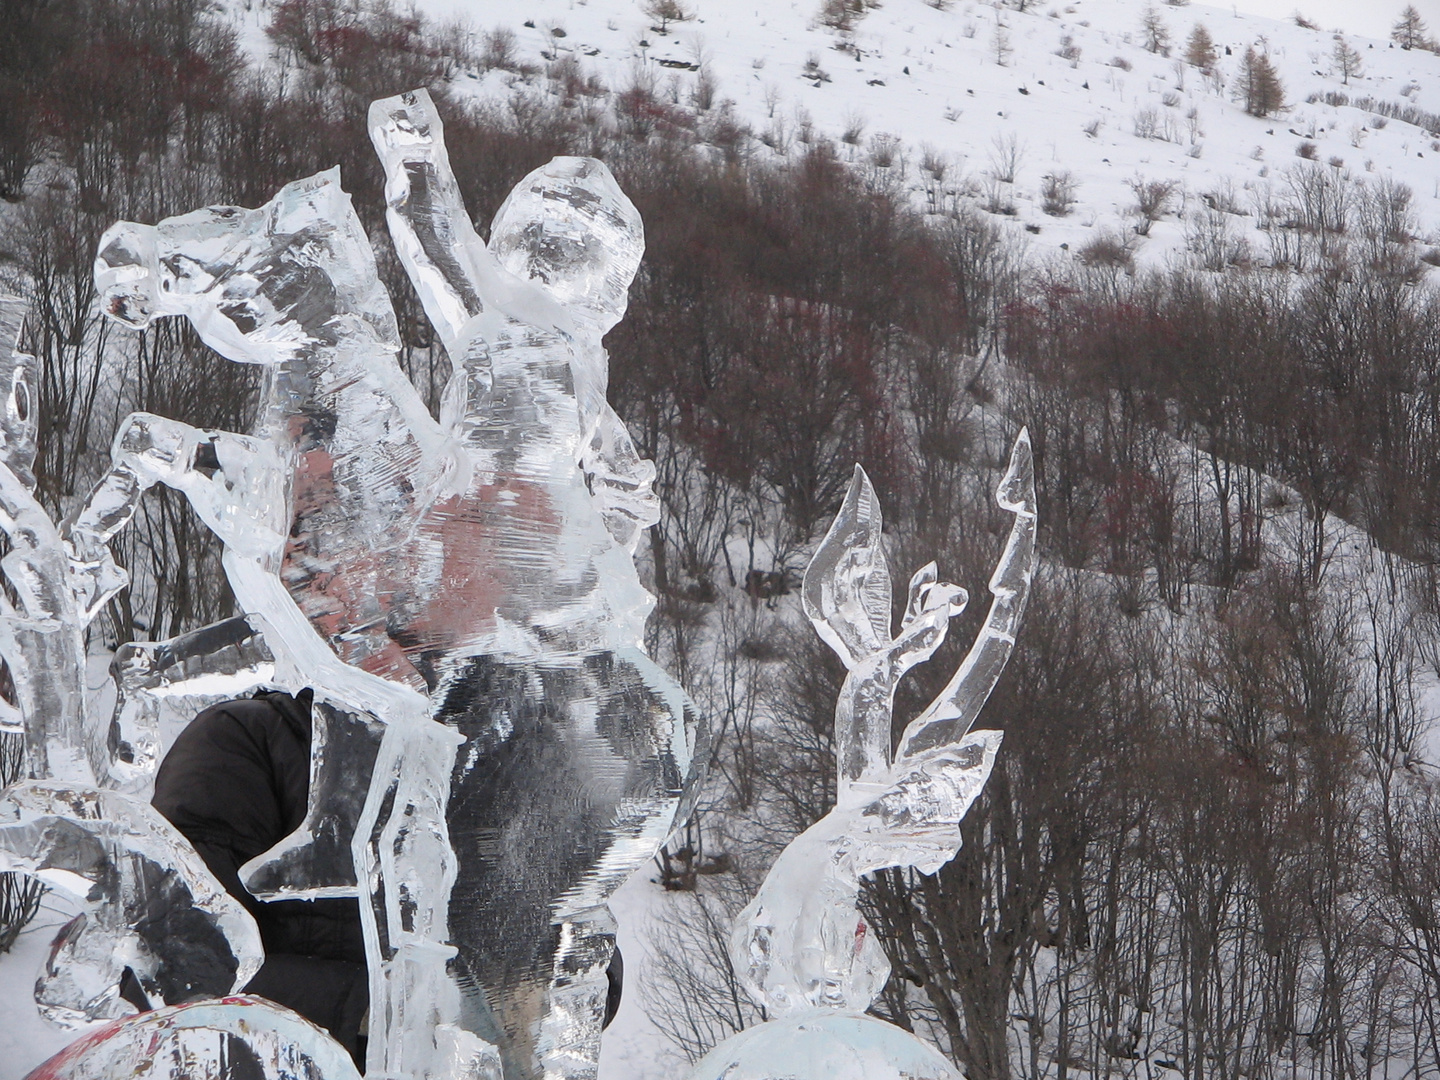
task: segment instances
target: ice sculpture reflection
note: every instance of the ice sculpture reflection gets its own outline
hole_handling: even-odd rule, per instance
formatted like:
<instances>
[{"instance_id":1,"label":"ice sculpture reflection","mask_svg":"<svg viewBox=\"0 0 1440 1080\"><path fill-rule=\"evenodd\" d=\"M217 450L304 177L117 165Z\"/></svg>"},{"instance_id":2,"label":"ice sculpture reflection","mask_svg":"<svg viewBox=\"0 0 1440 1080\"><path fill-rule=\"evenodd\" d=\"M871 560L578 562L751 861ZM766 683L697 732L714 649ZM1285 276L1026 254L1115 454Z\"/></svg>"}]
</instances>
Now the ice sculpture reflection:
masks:
<instances>
[{"instance_id":1,"label":"ice sculpture reflection","mask_svg":"<svg viewBox=\"0 0 1440 1080\"><path fill-rule=\"evenodd\" d=\"M654 514L650 475L605 399L604 333L621 315L642 248L639 218L600 162L561 158L523 180L496 218L489 247L477 238L460 202L433 107L423 91L375 104L371 132L386 168L389 221L404 262L457 366L440 420L430 417L395 362L396 324L362 228L333 173L294 183L262 209L211 208L148 226L120 223L103 237L96 270L109 315L137 327L163 315L185 315L223 356L267 366L260 421L252 436L198 431L156 416L132 416L117 440L106 502L124 506L154 482L177 487L226 543L225 565L237 597L273 655L275 684L316 688L318 743L309 817L298 835L244 868L246 884L263 896L335 895L364 882L372 977L370 1069L390 1075L494 1073L499 1055L507 1077L594 1076L613 930L606 898L663 840L695 763L696 722L678 688L638 650L649 598L633 568L632 547ZM133 777L137 748L164 740L127 737ZM120 724L152 720L132 707ZM341 835L353 850L321 841Z\"/></svg>"},{"instance_id":2,"label":"ice sculpture reflection","mask_svg":"<svg viewBox=\"0 0 1440 1080\"><path fill-rule=\"evenodd\" d=\"M970 730L1010 656L1035 566L1036 507L1029 436L1022 429L997 495L1000 506L1015 515L1005 550L990 581L992 606L977 640L944 690L906 728L891 759L893 697L900 677L913 665L929 658L968 599L963 589L937 581L933 562L914 574L899 634L891 636L891 583L881 544L881 513L867 477L858 469L841 510L809 566L802 588L803 605L818 633L838 653L848 670L836 709L837 791L835 809L786 846L750 904L739 915L731 946L731 960L747 991L772 1019L719 1045L692 1070L689 1080L958 1080L959 1075L939 1053L898 1028L863 1015L888 978L889 963L857 906L860 876L886 867L911 867L932 874L960 847L959 824L985 784L1002 737L997 730Z\"/></svg>"}]
</instances>

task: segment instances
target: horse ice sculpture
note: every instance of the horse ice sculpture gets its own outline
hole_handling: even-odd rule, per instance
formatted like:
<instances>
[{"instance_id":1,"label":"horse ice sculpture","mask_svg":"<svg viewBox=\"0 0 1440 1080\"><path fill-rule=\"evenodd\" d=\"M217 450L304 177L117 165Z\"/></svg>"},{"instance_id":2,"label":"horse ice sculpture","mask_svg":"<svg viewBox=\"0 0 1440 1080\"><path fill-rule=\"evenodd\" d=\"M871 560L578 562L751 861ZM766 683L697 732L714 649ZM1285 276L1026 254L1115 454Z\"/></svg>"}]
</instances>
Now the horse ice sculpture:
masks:
<instances>
[{"instance_id":1,"label":"horse ice sculpture","mask_svg":"<svg viewBox=\"0 0 1440 1080\"><path fill-rule=\"evenodd\" d=\"M159 416L130 416L113 444L113 466L72 519L56 527L28 492L34 423L24 354L14 354L0 425L0 522L14 546L3 565L23 610L0 609L0 648L13 674L35 782L10 789L0 810L0 862L75 888L86 909L43 989L54 1016L87 1019L125 1013L116 982L128 968L154 1006L212 995L219 1001L121 1022L46 1065L53 1075L169 1075L181 1056L194 1076L223 1075L235 1046L266 1047L265 1076L344 1074L328 1038L256 1000L229 998L258 964L254 925L144 801L154 769L178 723L205 699L261 685L316 691L310 807L300 831L242 869L246 884L261 897L361 896L371 974L369 1072L382 1077L594 1078L613 926L605 899L658 846L695 787L704 736L681 692L637 648L650 600L637 578L631 553L654 514L651 475L605 398L604 333L620 318L641 251L640 219L600 162L561 157L518 184L482 243L462 207L432 104L420 91L374 104L371 134L385 166L389 225L403 262L456 366L437 421L394 363L399 333L365 234L333 172L293 183L259 210L213 207L149 226L120 223L103 236L96 269L108 315L134 326L181 314L225 357L266 367L260 415L252 435L200 431ZM884 977L883 962L854 910L858 875L881 865L938 865L954 851L953 828L984 780L998 737L965 735L1008 652L1033 550L1033 504L1021 442L1005 491L1018 522L996 583L991 622L948 693L907 733L898 763L889 765L889 700L900 674L937 647L963 594L921 571L900 637L888 640L888 590L873 494L860 476L806 583L806 610L852 668L839 714L843 785L838 809L787 852L748 913L740 947L754 988L778 1014L837 1006L857 1015ZM105 547L154 483L181 490L225 544L224 567L245 616L164 644L129 646L116 657L122 700L109 724L85 712L82 628L126 580ZM175 1054L125 1059L146 1031L174 1037ZM157 946L154 917L180 911L179 951ZM275 1058L276 1031L298 1042L300 1058ZM822 886L807 902L795 875Z\"/></svg>"}]
</instances>

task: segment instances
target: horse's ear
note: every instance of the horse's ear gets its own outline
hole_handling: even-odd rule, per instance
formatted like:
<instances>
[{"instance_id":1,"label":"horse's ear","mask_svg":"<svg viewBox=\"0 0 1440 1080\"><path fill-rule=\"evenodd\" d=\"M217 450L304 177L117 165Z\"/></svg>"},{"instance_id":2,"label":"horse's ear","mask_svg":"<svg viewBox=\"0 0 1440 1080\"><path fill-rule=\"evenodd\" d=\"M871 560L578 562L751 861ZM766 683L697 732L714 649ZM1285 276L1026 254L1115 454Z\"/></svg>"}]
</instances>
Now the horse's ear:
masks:
<instances>
[{"instance_id":1,"label":"horse's ear","mask_svg":"<svg viewBox=\"0 0 1440 1080\"><path fill-rule=\"evenodd\" d=\"M644 236L640 215L604 164L595 158L557 157L517 183L494 218L489 248L505 268L525 280L536 281L571 311L598 325L602 334L618 322L626 310L629 289L644 251Z\"/></svg>"}]
</instances>

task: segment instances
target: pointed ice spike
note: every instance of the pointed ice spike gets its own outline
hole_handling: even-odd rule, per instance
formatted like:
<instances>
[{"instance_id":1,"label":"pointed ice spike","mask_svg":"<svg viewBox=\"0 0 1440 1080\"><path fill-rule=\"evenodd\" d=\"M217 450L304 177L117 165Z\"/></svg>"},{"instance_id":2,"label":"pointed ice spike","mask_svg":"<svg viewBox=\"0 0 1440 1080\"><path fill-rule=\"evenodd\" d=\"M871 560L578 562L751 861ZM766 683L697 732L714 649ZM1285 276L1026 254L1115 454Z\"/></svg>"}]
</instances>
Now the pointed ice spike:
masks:
<instances>
[{"instance_id":1,"label":"pointed ice spike","mask_svg":"<svg viewBox=\"0 0 1440 1080\"><path fill-rule=\"evenodd\" d=\"M1015 443L1008 469L997 490L997 502L1016 516L1005 549L989 583L993 599L989 615L974 645L949 683L923 713L908 725L899 743L898 758L907 758L957 742L969 731L1014 650L1015 633L1027 599L1036 561L1036 507L1032 457L1028 430L1022 429Z\"/></svg>"},{"instance_id":2,"label":"pointed ice spike","mask_svg":"<svg viewBox=\"0 0 1440 1080\"><path fill-rule=\"evenodd\" d=\"M35 480L32 470L36 447L37 414L34 406L35 358L24 351L21 340L28 304L17 298L0 296L0 462L7 466L26 487L33 488Z\"/></svg>"},{"instance_id":3,"label":"pointed ice spike","mask_svg":"<svg viewBox=\"0 0 1440 1080\"><path fill-rule=\"evenodd\" d=\"M863 469L858 464L841 509L807 568L802 585L802 605L820 637L835 650L848 669L862 659L882 649L890 640L891 582L883 550L881 512L875 493Z\"/></svg>"}]
</instances>

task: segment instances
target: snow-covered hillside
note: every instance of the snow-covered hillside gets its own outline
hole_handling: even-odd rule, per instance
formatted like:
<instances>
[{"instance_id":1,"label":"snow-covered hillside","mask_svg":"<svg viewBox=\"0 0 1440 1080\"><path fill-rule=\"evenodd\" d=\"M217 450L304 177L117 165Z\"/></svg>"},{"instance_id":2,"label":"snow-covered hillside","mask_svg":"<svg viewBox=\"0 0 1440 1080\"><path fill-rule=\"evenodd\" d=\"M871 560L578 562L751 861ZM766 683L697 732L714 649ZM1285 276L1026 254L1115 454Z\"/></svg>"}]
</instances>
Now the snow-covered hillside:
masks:
<instances>
[{"instance_id":1,"label":"snow-covered hillside","mask_svg":"<svg viewBox=\"0 0 1440 1080\"><path fill-rule=\"evenodd\" d=\"M1202 4L1152 6L1144 0L1077 0L1030 3L1025 11L968 0L886 0L841 32L820 23L821 0L686 0L694 19L671 23L663 35L635 0L423 0L421 9L437 19L464 19L479 39L501 26L514 32L516 59L537 66L570 55L611 90L643 81L684 107L713 97L712 110L728 103L761 141L759 153L790 154L811 138L828 137L856 164L895 170L923 204L969 197L1044 248L1076 250L1103 233L1128 242L1141 264L1160 265L1195 239L1196 212L1212 204L1223 207L1233 255L1270 259L1259 204L1283 198L1296 166L1320 166L1359 185L1387 179L1410 187L1422 245L1440 243L1440 55L1352 35L1345 39L1360 56L1360 71L1345 80L1335 64L1335 33ZM1248 115L1235 94L1241 60L1249 46L1268 54L1283 84L1285 108L1268 119ZM460 75L456 87L485 98L511 94L520 76L497 69ZM1136 187L1174 184L1147 238L1136 234ZM1187 40L1196 24L1205 24L1220 55L1212 78L1184 61ZM1419 125L1377 115L1375 107L1325 103L1366 98L1431 115ZM1148 9L1157 15L1169 46L1152 52L1141 24ZM251 47L263 48L263 7L249 13Z\"/></svg>"}]
</instances>

